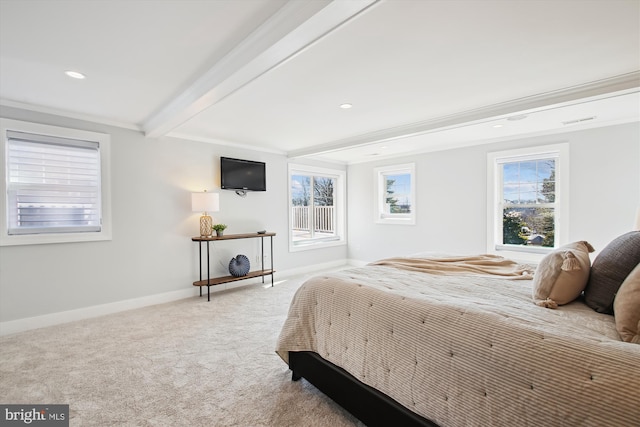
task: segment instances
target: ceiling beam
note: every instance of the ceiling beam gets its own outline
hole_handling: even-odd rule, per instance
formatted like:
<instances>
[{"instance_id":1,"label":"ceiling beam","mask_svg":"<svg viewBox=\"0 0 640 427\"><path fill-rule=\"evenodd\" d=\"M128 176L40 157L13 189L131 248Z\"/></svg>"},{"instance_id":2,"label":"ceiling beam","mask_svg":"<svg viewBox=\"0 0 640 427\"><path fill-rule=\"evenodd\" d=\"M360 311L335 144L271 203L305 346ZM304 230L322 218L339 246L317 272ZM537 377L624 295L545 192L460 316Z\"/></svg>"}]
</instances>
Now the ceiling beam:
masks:
<instances>
[{"instance_id":1,"label":"ceiling beam","mask_svg":"<svg viewBox=\"0 0 640 427\"><path fill-rule=\"evenodd\" d=\"M163 136L209 107L214 105L267 72L288 60L315 42L378 1L374 0L324 1L326 2L290 0L275 14L186 89L143 123L141 127L146 136L151 137Z\"/></svg>"},{"instance_id":2,"label":"ceiling beam","mask_svg":"<svg viewBox=\"0 0 640 427\"><path fill-rule=\"evenodd\" d=\"M374 144L379 142L395 140L433 132L492 118L511 115L525 111L530 112L552 108L565 104L575 103L585 99L596 97L605 97L609 94L636 92L640 91L640 70L629 73L581 85L504 102L458 113L367 133L344 139L329 142L311 147L287 152L290 158L311 156Z\"/></svg>"}]
</instances>

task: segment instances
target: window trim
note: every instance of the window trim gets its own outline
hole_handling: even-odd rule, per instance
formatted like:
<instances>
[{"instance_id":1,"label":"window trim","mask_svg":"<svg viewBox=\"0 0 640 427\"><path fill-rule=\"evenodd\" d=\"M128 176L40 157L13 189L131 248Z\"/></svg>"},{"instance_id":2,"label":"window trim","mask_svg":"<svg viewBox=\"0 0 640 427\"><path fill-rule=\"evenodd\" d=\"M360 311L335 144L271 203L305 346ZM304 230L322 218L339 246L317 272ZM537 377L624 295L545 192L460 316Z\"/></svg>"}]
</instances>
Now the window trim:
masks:
<instances>
[{"instance_id":1,"label":"window trim","mask_svg":"<svg viewBox=\"0 0 640 427\"><path fill-rule=\"evenodd\" d=\"M533 262L537 262L553 250L569 242L569 144L564 142L553 144L493 152L487 153L487 253ZM501 187L499 165L511 161L521 161L542 158L546 156L552 156L556 158L556 199L554 212L555 216L555 239L553 248L533 247L519 247L515 245L506 245L496 242L501 242L500 234L501 230L502 212L498 213L500 205Z\"/></svg>"},{"instance_id":2,"label":"window trim","mask_svg":"<svg viewBox=\"0 0 640 427\"><path fill-rule=\"evenodd\" d=\"M374 189L375 193L374 198L375 202L374 207L374 222L380 224L409 225L416 225L416 208L417 204L416 195L416 172L415 163L408 163L406 164L392 165L374 168L374 180L375 184ZM392 216L385 216L384 211L386 192L386 186L384 183L383 175L396 172L399 173L410 173L410 183L411 187L410 194L412 206L411 213L407 215L397 214L392 214Z\"/></svg>"},{"instance_id":3,"label":"window trim","mask_svg":"<svg viewBox=\"0 0 640 427\"><path fill-rule=\"evenodd\" d=\"M0 169L3 185L3 193L0 199L0 246L60 243L112 240L110 164L110 135L101 133L41 124L10 119L0 118ZM7 200L7 163L7 131L29 133L60 138L75 139L98 142L100 151L101 205L102 226L101 231L83 232L28 234L8 235Z\"/></svg>"},{"instance_id":4,"label":"window trim","mask_svg":"<svg viewBox=\"0 0 640 427\"><path fill-rule=\"evenodd\" d=\"M289 252L296 252L323 248L346 245L347 241L346 230L346 171L343 170L312 166L301 164L289 163L287 179L288 187L287 191L288 197L288 212L287 216L288 220L288 240ZM336 237L324 239L318 239L296 244L293 240L292 217L292 192L291 194L292 175L297 173L304 175L314 175L335 176L337 179L334 198L337 204L336 215Z\"/></svg>"}]
</instances>

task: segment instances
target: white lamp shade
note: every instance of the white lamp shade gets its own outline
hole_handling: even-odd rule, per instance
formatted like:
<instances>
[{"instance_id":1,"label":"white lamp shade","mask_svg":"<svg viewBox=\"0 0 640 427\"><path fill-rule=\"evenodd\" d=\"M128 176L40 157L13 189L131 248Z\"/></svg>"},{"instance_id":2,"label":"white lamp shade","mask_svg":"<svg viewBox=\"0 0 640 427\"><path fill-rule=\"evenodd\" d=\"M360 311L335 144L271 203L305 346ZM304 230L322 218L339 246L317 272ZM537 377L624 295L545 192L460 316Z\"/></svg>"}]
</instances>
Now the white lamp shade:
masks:
<instances>
[{"instance_id":1,"label":"white lamp shade","mask_svg":"<svg viewBox=\"0 0 640 427\"><path fill-rule=\"evenodd\" d=\"M203 193L192 193L192 211L197 212L215 212L219 211L219 194L217 193L201 192Z\"/></svg>"}]
</instances>

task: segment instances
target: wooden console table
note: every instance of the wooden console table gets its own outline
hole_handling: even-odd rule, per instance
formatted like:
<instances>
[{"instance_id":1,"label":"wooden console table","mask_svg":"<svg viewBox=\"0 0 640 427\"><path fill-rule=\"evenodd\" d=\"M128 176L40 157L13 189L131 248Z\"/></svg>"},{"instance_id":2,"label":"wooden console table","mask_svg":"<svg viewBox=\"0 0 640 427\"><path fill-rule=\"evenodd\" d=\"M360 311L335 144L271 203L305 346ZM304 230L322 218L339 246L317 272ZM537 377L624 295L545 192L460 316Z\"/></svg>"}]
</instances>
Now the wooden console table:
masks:
<instances>
[{"instance_id":1,"label":"wooden console table","mask_svg":"<svg viewBox=\"0 0 640 427\"><path fill-rule=\"evenodd\" d=\"M200 296L202 296L202 287L207 286L207 300L210 301L210 287L226 283L258 277L262 277L262 281L264 284L264 276L271 275L271 286L274 286L273 269L273 237L277 233L269 232L257 233L233 234L220 236L202 237L193 237L192 240L199 243L199 260L200 280L193 283L193 286L200 286ZM218 241L242 239L249 239L252 238L261 238L261 250L260 254L261 262L261 270L251 271L246 275L238 277L234 276L226 276L211 278L210 271L209 243L213 241ZM270 237L270 269L265 269L264 262L264 237ZM203 279L202 250L202 243L206 241L207 263L206 279Z\"/></svg>"}]
</instances>

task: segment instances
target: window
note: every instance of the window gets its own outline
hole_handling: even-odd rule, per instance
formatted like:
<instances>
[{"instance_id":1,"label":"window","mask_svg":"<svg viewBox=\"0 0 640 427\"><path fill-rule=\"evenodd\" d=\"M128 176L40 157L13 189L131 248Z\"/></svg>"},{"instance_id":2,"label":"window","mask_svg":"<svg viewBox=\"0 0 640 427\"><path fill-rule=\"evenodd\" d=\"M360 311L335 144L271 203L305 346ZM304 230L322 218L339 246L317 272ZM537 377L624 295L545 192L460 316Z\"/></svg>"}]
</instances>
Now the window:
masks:
<instances>
[{"instance_id":1,"label":"window","mask_svg":"<svg viewBox=\"0 0 640 427\"><path fill-rule=\"evenodd\" d=\"M103 134L2 119L3 166L5 179L5 191L1 240L3 245L98 240L110 239L110 223L108 219L108 180L104 179L108 162L109 136Z\"/></svg>"},{"instance_id":2,"label":"window","mask_svg":"<svg viewBox=\"0 0 640 427\"><path fill-rule=\"evenodd\" d=\"M490 222L488 242L490 252L511 251L522 253L547 253L553 248L566 243L567 228L564 219L567 213L568 163L568 144L558 144L556 145L492 153L488 154L489 218Z\"/></svg>"},{"instance_id":3,"label":"window","mask_svg":"<svg viewBox=\"0 0 640 427\"><path fill-rule=\"evenodd\" d=\"M289 164L289 173L290 250L294 251L346 244L345 229L345 186L346 175L344 171L307 166L303 165Z\"/></svg>"},{"instance_id":4,"label":"window","mask_svg":"<svg viewBox=\"0 0 640 427\"><path fill-rule=\"evenodd\" d=\"M411 225L415 224L415 205L416 201L415 194L415 164L405 164L378 168L374 169L376 184L376 201L375 222L386 224L402 224Z\"/></svg>"}]
</instances>

